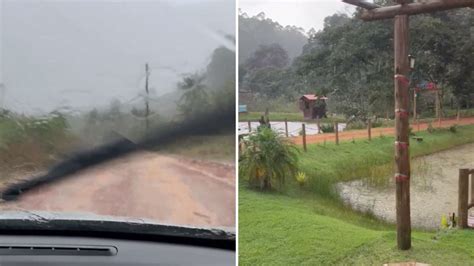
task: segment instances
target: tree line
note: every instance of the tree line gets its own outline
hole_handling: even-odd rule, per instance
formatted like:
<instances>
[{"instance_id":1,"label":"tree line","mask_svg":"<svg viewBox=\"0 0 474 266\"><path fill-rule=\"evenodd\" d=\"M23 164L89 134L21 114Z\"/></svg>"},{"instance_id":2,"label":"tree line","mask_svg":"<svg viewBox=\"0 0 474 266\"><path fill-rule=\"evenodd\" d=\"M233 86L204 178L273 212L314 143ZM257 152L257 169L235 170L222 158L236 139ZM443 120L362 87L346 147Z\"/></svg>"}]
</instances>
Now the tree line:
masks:
<instances>
[{"instance_id":1,"label":"tree line","mask_svg":"<svg viewBox=\"0 0 474 266\"><path fill-rule=\"evenodd\" d=\"M271 101L284 99L290 102L295 102L298 96L304 93L322 94L329 97L328 106L331 112L343 114L349 117L385 116L393 111L393 23L389 20L366 23L357 18L361 10L357 10L353 15L335 14L325 18L323 30L317 32L313 31L307 33L308 41L302 48L299 56L291 60L287 52L280 43L262 45L247 59L241 62L239 68L240 91L249 93L256 99ZM432 82L440 89L440 96L443 103L454 108L472 107L474 90L474 47L472 43L472 26L474 15L473 9L461 9L416 16L410 20L410 53L416 60L416 65L411 74L411 89L423 83ZM419 93L421 114L433 105L433 93ZM375 1L385 6L388 1Z\"/></svg>"}]
</instances>

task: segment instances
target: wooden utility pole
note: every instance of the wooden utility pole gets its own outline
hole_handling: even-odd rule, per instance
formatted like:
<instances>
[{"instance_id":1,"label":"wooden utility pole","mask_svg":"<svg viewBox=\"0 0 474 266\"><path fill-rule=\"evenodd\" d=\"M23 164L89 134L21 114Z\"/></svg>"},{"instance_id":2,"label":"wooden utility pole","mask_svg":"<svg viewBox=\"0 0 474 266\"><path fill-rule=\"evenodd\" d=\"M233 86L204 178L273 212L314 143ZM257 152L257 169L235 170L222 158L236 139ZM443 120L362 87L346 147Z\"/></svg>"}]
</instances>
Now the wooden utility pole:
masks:
<instances>
[{"instance_id":1,"label":"wooden utility pole","mask_svg":"<svg viewBox=\"0 0 474 266\"><path fill-rule=\"evenodd\" d=\"M342 1L365 9L361 14L360 19L367 21L386 19L394 18L394 53L395 62L394 67L395 77L395 127L396 131L395 136L395 159L396 205L397 229L397 244L399 249L406 250L411 248L410 193L410 165L409 148L409 116L408 112L409 102L409 81L408 77L409 69L409 60L408 56L409 46L408 35L409 37L409 20L408 15L412 15L439 11L465 7L474 7L474 0L434 0L414 3L410 0L394 0L399 4L392 6L382 7L378 5L361 0L342 0Z\"/></svg>"},{"instance_id":2,"label":"wooden utility pole","mask_svg":"<svg viewBox=\"0 0 474 266\"><path fill-rule=\"evenodd\" d=\"M149 66L147 62L145 65L145 89L146 93L145 104L145 120L146 134L148 134L149 126L149 85L149 77L150 73L149 70Z\"/></svg>"},{"instance_id":3,"label":"wooden utility pole","mask_svg":"<svg viewBox=\"0 0 474 266\"><path fill-rule=\"evenodd\" d=\"M410 176L409 137L409 117L408 113L409 103L409 88L407 79L409 73L408 50L409 42L408 38L409 32L409 19L407 15L399 15L395 17L394 33L395 35L394 39L395 77L395 127L396 131L395 136L395 175L396 187L397 237L397 242L399 249L406 250L411 248L411 228L410 205L410 184L409 180Z\"/></svg>"}]
</instances>

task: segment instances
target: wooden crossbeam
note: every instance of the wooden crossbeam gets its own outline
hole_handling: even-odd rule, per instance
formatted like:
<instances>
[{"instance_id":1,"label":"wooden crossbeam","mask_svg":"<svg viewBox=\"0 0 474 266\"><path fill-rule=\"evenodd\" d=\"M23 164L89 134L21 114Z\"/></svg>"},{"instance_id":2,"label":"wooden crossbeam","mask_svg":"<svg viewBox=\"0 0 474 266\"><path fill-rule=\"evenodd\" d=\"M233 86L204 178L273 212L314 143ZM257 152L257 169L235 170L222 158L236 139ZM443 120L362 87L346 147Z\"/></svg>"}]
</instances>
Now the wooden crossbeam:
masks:
<instances>
[{"instance_id":1,"label":"wooden crossbeam","mask_svg":"<svg viewBox=\"0 0 474 266\"><path fill-rule=\"evenodd\" d=\"M369 10L376 9L374 8L379 8L380 6L376 4L368 2L361 0L342 0L343 2L356 6Z\"/></svg>"},{"instance_id":2,"label":"wooden crossbeam","mask_svg":"<svg viewBox=\"0 0 474 266\"><path fill-rule=\"evenodd\" d=\"M385 19L393 18L398 15L413 15L440 11L458 8L470 7L473 8L474 6L474 0L434 0L430 1L405 4L383 7L368 9L362 13L360 18L365 21L369 21Z\"/></svg>"}]
</instances>

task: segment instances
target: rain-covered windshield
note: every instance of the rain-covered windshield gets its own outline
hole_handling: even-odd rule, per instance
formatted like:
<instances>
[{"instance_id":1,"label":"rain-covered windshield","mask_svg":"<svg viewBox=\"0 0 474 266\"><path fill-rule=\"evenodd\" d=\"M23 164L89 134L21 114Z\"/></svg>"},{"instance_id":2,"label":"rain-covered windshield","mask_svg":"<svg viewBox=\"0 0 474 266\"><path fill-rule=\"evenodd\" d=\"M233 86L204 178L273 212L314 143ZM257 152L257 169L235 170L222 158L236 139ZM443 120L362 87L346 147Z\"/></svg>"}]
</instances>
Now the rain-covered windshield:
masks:
<instances>
[{"instance_id":1,"label":"rain-covered windshield","mask_svg":"<svg viewBox=\"0 0 474 266\"><path fill-rule=\"evenodd\" d=\"M0 0L0 185L1 189L46 175L54 168L57 180L25 191L16 200L0 202L0 211L32 211L96 215L142 219L168 224L231 228L235 227L235 132L232 119L216 121L220 124L212 130L200 129L199 135L188 127L181 127L187 134L177 134L159 145L142 145L115 158L109 156L105 163L93 164L80 162L59 165L82 152L82 159L97 156L83 152L100 150L102 146L119 142L134 145L163 131L206 116L212 122L212 114L234 109L235 95L235 2L227 0L172 0L124 0L120 1L92 0L70 1L62 0ZM65 167L81 171L63 171ZM69 175L61 180L60 175Z\"/></svg>"}]
</instances>

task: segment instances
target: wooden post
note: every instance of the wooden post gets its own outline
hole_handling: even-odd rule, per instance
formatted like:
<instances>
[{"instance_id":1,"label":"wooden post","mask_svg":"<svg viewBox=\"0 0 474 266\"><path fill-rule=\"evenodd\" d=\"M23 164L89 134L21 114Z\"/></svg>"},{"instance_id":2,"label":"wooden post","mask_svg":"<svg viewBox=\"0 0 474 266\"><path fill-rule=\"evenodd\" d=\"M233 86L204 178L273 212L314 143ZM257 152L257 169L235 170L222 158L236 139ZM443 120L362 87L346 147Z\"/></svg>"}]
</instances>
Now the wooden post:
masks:
<instances>
[{"instance_id":1,"label":"wooden post","mask_svg":"<svg viewBox=\"0 0 474 266\"><path fill-rule=\"evenodd\" d=\"M286 137L290 136L288 134L288 129L287 118L285 118L285 131Z\"/></svg>"},{"instance_id":2,"label":"wooden post","mask_svg":"<svg viewBox=\"0 0 474 266\"><path fill-rule=\"evenodd\" d=\"M456 120L459 121L460 121L460 110L458 106L457 112L457 116Z\"/></svg>"},{"instance_id":3,"label":"wooden post","mask_svg":"<svg viewBox=\"0 0 474 266\"><path fill-rule=\"evenodd\" d=\"M307 151L306 142L306 136L305 125L303 122L302 127L302 133L303 143L303 147L305 152Z\"/></svg>"},{"instance_id":4,"label":"wooden post","mask_svg":"<svg viewBox=\"0 0 474 266\"><path fill-rule=\"evenodd\" d=\"M320 119L318 115L317 120L318 134L321 134L320 121Z\"/></svg>"},{"instance_id":5,"label":"wooden post","mask_svg":"<svg viewBox=\"0 0 474 266\"><path fill-rule=\"evenodd\" d=\"M366 9L360 16L361 19L366 21L395 18L394 36L395 56L395 93L395 130L396 146L395 150L396 174L395 172L396 186L397 238L398 248L403 250L411 248L411 234L409 182L410 178L409 137L408 105L409 105L408 85L409 81L407 75L409 71L408 60L408 15L412 15L466 7L474 8L474 0L445 0L417 1L413 3L409 0L394 0L398 5L390 6L381 6L361 0L344 0L342 1Z\"/></svg>"},{"instance_id":6,"label":"wooden post","mask_svg":"<svg viewBox=\"0 0 474 266\"><path fill-rule=\"evenodd\" d=\"M470 204L473 205L474 205L474 174L473 172L474 170L471 170L470 187Z\"/></svg>"},{"instance_id":7,"label":"wooden post","mask_svg":"<svg viewBox=\"0 0 474 266\"><path fill-rule=\"evenodd\" d=\"M148 63L146 63L145 68L145 90L146 94L145 105L145 120L146 134L148 134L149 126L149 116L150 112L149 107L149 78L150 74L149 67Z\"/></svg>"},{"instance_id":8,"label":"wooden post","mask_svg":"<svg viewBox=\"0 0 474 266\"><path fill-rule=\"evenodd\" d=\"M413 103L413 123L415 123L417 118L417 108L416 110L417 106L416 107L417 103L417 94L415 89L412 91L414 92Z\"/></svg>"},{"instance_id":9,"label":"wooden post","mask_svg":"<svg viewBox=\"0 0 474 266\"><path fill-rule=\"evenodd\" d=\"M250 133L252 130L251 125L251 121L248 121L248 132Z\"/></svg>"},{"instance_id":10,"label":"wooden post","mask_svg":"<svg viewBox=\"0 0 474 266\"><path fill-rule=\"evenodd\" d=\"M469 173L469 169L460 169L459 171L458 204L458 227L462 229L467 228L468 226L467 221L468 223L468 193Z\"/></svg>"},{"instance_id":11,"label":"wooden post","mask_svg":"<svg viewBox=\"0 0 474 266\"><path fill-rule=\"evenodd\" d=\"M436 116L438 120L438 127L441 127L441 113L440 106L439 91L437 90L435 91L436 95L436 101L435 105L436 109Z\"/></svg>"},{"instance_id":12,"label":"wooden post","mask_svg":"<svg viewBox=\"0 0 474 266\"><path fill-rule=\"evenodd\" d=\"M334 131L335 129L335 141L336 145L339 145L339 139L338 126L338 122L335 122L334 129L335 127Z\"/></svg>"},{"instance_id":13,"label":"wooden post","mask_svg":"<svg viewBox=\"0 0 474 266\"><path fill-rule=\"evenodd\" d=\"M367 126L368 130L368 140L371 141L371 119L369 119L368 122L368 128Z\"/></svg>"},{"instance_id":14,"label":"wooden post","mask_svg":"<svg viewBox=\"0 0 474 266\"><path fill-rule=\"evenodd\" d=\"M409 145L409 117L408 113L409 101L408 83L409 65L408 59L409 35L408 26L409 28L409 20L407 15L396 15L394 23L394 36L395 78L395 141L395 161L396 199L397 238L398 249L407 250L411 248L411 229L410 206L410 168Z\"/></svg>"}]
</instances>

